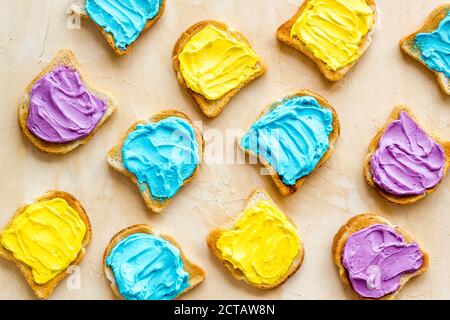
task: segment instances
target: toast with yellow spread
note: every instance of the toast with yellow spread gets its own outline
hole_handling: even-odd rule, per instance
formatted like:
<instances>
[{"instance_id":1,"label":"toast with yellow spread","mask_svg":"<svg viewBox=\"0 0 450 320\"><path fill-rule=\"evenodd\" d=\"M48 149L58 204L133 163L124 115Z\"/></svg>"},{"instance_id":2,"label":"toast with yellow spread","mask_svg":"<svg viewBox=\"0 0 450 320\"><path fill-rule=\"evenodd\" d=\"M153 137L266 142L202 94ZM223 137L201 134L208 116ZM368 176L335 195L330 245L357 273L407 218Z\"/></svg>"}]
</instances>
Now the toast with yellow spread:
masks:
<instances>
[{"instance_id":1,"label":"toast with yellow spread","mask_svg":"<svg viewBox=\"0 0 450 320\"><path fill-rule=\"evenodd\" d=\"M348 73L369 47L371 40L371 36L376 20L376 4L374 0L305 0L293 17L278 28L276 36L278 40L299 51L315 62L323 76L331 81L337 81L341 79Z\"/></svg>"},{"instance_id":2,"label":"toast with yellow spread","mask_svg":"<svg viewBox=\"0 0 450 320\"><path fill-rule=\"evenodd\" d=\"M84 256L86 248L92 238L92 231L88 216L79 201L71 194L61 191L54 190L46 193L31 204L24 205L16 211L9 222L0 233L0 256L15 263L26 279L31 288L39 299L44 299L48 298L57 285L69 274L69 268L80 264Z\"/></svg>"},{"instance_id":3,"label":"toast with yellow spread","mask_svg":"<svg viewBox=\"0 0 450 320\"><path fill-rule=\"evenodd\" d=\"M182 34L173 49L173 66L180 84L192 97L207 117L212 118L217 116L231 99L243 88L255 79L263 75L267 68L267 64L255 53L246 37L240 33L230 28L225 23L209 20L204 20L192 26Z\"/></svg>"},{"instance_id":4,"label":"toast with yellow spread","mask_svg":"<svg viewBox=\"0 0 450 320\"><path fill-rule=\"evenodd\" d=\"M280 209L264 189L256 189L248 198L245 209L228 225L212 230L207 237L207 244L211 251L224 265L236 280L242 280L255 287L262 289L272 289L281 285L300 268L304 257L304 247L294 224Z\"/></svg>"}]
</instances>

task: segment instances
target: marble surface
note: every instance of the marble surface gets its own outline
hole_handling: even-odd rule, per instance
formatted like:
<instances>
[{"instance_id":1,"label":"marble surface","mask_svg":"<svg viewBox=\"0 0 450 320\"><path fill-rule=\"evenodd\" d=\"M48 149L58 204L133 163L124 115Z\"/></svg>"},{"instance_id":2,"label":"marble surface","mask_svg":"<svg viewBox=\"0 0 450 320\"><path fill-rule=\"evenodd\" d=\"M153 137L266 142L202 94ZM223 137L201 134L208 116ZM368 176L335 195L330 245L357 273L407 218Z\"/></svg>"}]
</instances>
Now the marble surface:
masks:
<instances>
[{"instance_id":1,"label":"marble surface","mask_svg":"<svg viewBox=\"0 0 450 320\"><path fill-rule=\"evenodd\" d=\"M331 258L331 242L335 233L351 216L364 212L378 213L411 232L430 254L431 264L427 273L409 283L400 295L400 299L450 298L450 251L448 247L450 236L450 179L445 179L436 192L414 205L402 206L390 204L369 188L363 177L362 168L369 142L395 105L406 104L411 107L423 124L444 139L450 140L450 98L441 93L433 75L412 59L402 55L398 46L399 39L415 30L442 0L378 0L380 18L369 50L346 78L334 84L325 80L312 62L302 55L276 41L275 29L293 15L300 1L276 0L167 0L166 12L158 23L141 37L131 55L117 58L95 26L83 20L78 28L76 19L70 15L70 0L1 0L0 21L0 88L2 115L0 121L0 225L5 225L16 209L50 189L66 190L79 198L89 214L93 228L93 239L80 268L58 286L50 298L57 299L110 299L114 298L102 271L103 250L111 237L122 228L137 223L146 223L174 236L190 258L206 269L207 279L203 284L183 297L183 299L354 299L350 290L343 287ZM332 158L305 183L294 196L282 197L269 177L261 176L260 165L236 164L235 139L220 139L248 126L265 105L299 88L307 88L323 95L334 105L340 116L342 132ZM125 177L108 167L104 156L134 121L166 108L175 108L186 113L201 125L207 136L206 151L214 140L224 151L227 161L210 161L202 166L196 179L179 193L166 211L158 215L147 210L135 186ZM49 156L41 153L23 138L17 123L17 107L29 82L51 59L58 49L72 49L89 78L99 87L113 94L119 104L119 110L89 144L65 156ZM209 230L227 221L242 209L247 196L257 185L266 188L283 210L294 220L305 243L305 259L302 268L281 287L270 291L260 291L234 279L208 251L205 240ZM255 81L238 95L217 118L208 121L179 86L171 66L171 51L176 40L187 27L203 19L221 20L248 36L257 52L267 60L269 69L265 76ZM0 299L31 299L35 296L14 264L0 260Z\"/></svg>"}]
</instances>

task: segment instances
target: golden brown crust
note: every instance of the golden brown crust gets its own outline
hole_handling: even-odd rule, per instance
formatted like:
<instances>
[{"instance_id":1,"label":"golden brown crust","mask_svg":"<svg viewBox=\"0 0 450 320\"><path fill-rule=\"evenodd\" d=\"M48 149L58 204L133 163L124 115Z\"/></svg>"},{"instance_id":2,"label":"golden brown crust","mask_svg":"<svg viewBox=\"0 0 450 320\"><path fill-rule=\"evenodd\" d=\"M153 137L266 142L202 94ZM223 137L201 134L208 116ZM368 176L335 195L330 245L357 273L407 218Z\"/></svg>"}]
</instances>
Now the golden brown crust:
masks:
<instances>
[{"instance_id":1,"label":"golden brown crust","mask_svg":"<svg viewBox=\"0 0 450 320\"><path fill-rule=\"evenodd\" d=\"M72 195L66 192L55 190L51 190L35 200L34 203L59 198L64 199L79 215L86 227L86 232L82 244L82 248L75 260L71 263L69 267L62 271L56 276L48 282L44 284L37 284L34 280L32 274L32 270L29 266L15 258L12 253L0 244L0 256L6 259L14 262L25 277L29 285L39 299L44 299L48 298L57 285L69 274L68 269L72 266L79 265L84 257L86 247L87 247L90 242L92 235L92 228L87 214L79 201ZM18 208L6 226L2 229L5 230L10 227L14 219L25 211L31 204L28 204Z\"/></svg>"},{"instance_id":2,"label":"golden brown crust","mask_svg":"<svg viewBox=\"0 0 450 320\"><path fill-rule=\"evenodd\" d=\"M105 250L103 257L103 269L106 277L111 283L111 287L116 296L122 299L124 299L120 293L115 281L111 268L106 265L106 260L112 250L120 241L129 236L136 233L147 233L161 238L169 242L177 248L179 249L184 268L185 271L189 273L189 287L184 290L180 295L189 291L196 287L202 282L203 282L206 276L205 271L200 267L192 262L186 257L181 248L174 238L169 235L163 233L159 233L149 226L145 224L135 224L120 231L115 235L113 236Z\"/></svg>"},{"instance_id":3,"label":"golden brown crust","mask_svg":"<svg viewBox=\"0 0 450 320\"><path fill-rule=\"evenodd\" d=\"M283 100L303 96L311 96L317 99L317 100L322 107L330 110L333 115L332 125L333 129L329 137L329 148L311 173L297 180L296 184L291 186L285 184L274 168L262 157L253 153L253 152L242 147L240 143L238 143L242 150L246 153L254 157L257 157L261 164L263 164L268 170L279 191L285 196L293 194L301 187L308 177L323 165L331 156L334 150L334 146L340 134L340 121L337 113L333 106L324 98L321 96L308 90L303 89L286 96L280 100L267 106L261 113L256 120L257 120L277 107L282 104Z\"/></svg>"},{"instance_id":4,"label":"golden brown crust","mask_svg":"<svg viewBox=\"0 0 450 320\"><path fill-rule=\"evenodd\" d=\"M364 213L353 217L343 226L339 230L333 239L332 250L332 254L334 262L338 268L340 278L345 285L352 288L352 286L346 270L342 263L342 257L346 242L350 236L360 230L375 224L383 224L393 228L400 234L401 234L407 243L412 243L416 241L405 231L399 227L392 224L387 220L374 214ZM361 296L354 291L359 299L370 300L391 300L396 298L403 287L411 279L423 273L428 269L429 263L429 256L419 244L419 248L423 256L423 264L421 268L415 272L403 275L400 280L400 286L397 291L377 299L369 299Z\"/></svg>"},{"instance_id":5,"label":"golden brown crust","mask_svg":"<svg viewBox=\"0 0 450 320\"><path fill-rule=\"evenodd\" d=\"M152 198L149 190L147 187L144 191L140 190L138 182L135 176L124 167L122 159L122 146L129 133L135 130L136 126L140 124L151 123L155 123L170 117L179 117L189 122L192 126L194 128L195 136L199 151L199 159L203 159L204 143L201 131L196 127L194 125L191 119L183 113L175 110L164 110L166 111L161 111L148 119L138 121L132 125L122 137L118 144L109 151L107 155L107 160L109 165L121 173L129 177L133 183L137 185L142 196L148 208L150 208L153 212L158 213L162 212L168 205L172 199L168 199L164 201L160 201ZM200 162L192 175L192 176L185 180L183 186L189 184L193 179L197 173L200 166Z\"/></svg>"},{"instance_id":6,"label":"golden brown crust","mask_svg":"<svg viewBox=\"0 0 450 320\"><path fill-rule=\"evenodd\" d=\"M91 21L100 31L110 46L116 54L120 56L123 55L127 55L131 52L134 47L136 42L141 37L143 33L152 27L160 18L164 14L165 8L166 0L162 0L161 8L156 16L152 20L148 20L144 28L136 40L128 46L126 50L123 50L117 47L116 47L113 35L111 33L107 32L100 26L92 20L90 16L83 10L80 15L87 20Z\"/></svg>"},{"instance_id":7,"label":"golden brown crust","mask_svg":"<svg viewBox=\"0 0 450 320\"><path fill-rule=\"evenodd\" d=\"M209 100L202 95L195 92L188 87L180 71L180 63L178 57L190 39L197 33L209 25L211 25L221 30L226 32L251 47L251 45L247 38L239 32L231 30L226 24L211 20L205 20L195 24L186 30L180 37L176 43L172 52L173 60L173 66L180 84L191 96L207 117L212 118L216 117L223 109L230 100L243 88L251 82L264 74L268 67L265 61L260 57L258 66L259 70L249 79L227 93L219 99L215 100Z\"/></svg>"},{"instance_id":8,"label":"golden brown crust","mask_svg":"<svg viewBox=\"0 0 450 320\"><path fill-rule=\"evenodd\" d=\"M416 60L424 66L429 70L435 74L438 83L441 89L445 94L450 95L450 79L445 76L445 74L429 69L425 62L421 59L420 55L420 51L415 45L415 38L418 33L429 33L435 31L438 27L440 23L447 15L450 9L450 1L441 5L434 10L427 18L421 27L415 32L410 35L405 37L400 40L400 48L402 52Z\"/></svg>"},{"instance_id":9,"label":"golden brown crust","mask_svg":"<svg viewBox=\"0 0 450 320\"><path fill-rule=\"evenodd\" d=\"M39 150L45 153L58 155L67 153L82 145L87 144L93 137L97 131L116 110L116 102L107 94L95 88L87 79L75 57L72 51L68 50L60 50L57 54L46 68L33 79L26 89L25 96L19 106L18 113L18 121L22 132L27 139ZM27 125L27 121L30 107L30 96L32 88L36 82L48 73L59 66L67 66L78 71L81 80L88 91L97 97L106 101L106 111L104 115L100 120L94 130L87 136L81 139L66 143L53 143L47 142L34 135L29 129Z\"/></svg>"},{"instance_id":10,"label":"golden brown crust","mask_svg":"<svg viewBox=\"0 0 450 320\"><path fill-rule=\"evenodd\" d=\"M385 191L374 182L372 175L370 162L374 153L378 148L379 142L388 127L391 123L399 118L401 112L405 112L420 126L416 117L408 107L402 105L394 108L384 126L380 129L372 140L369 145L369 153L366 158L364 165L364 173L367 183L382 196L390 202L403 205L411 204L416 202L435 191L447 173L450 165L450 142L445 142L435 135L427 132L423 127L421 127L426 133L426 134L443 147L446 158L444 166L444 173L442 179L435 187L426 190L426 192L420 195L404 196L399 196L393 195Z\"/></svg>"},{"instance_id":11,"label":"golden brown crust","mask_svg":"<svg viewBox=\"0 0 450 320\"><path fill-rule=\"evenodd\" d=\"M331 70L327 67L326 63L319 59L298 39L293 39L290 34L293 26L305 9L309 0L305 0L294 16L279 27L276 34L278 40L299 51L315 62L323 76L331 81L337 81L343 78L359 60L368 48L371 42L371 33L375 25L377 18L377 10L375 0L364 0L373 11L374 24L360 44L360 57L355 61L336 71Z\"/></svg>"},{"instance_id":12,"label":"golden brown crust","mask_svg":"<svg viewBox=\"0 0 450 320\"><path fill-rule=\"evenodd\" d=\"M304 245L299 235L300 246L298 254L295 258L289 270L284 277L280 279L277 283L271 285L263 284L255 284L246 279L243 273L239 269L235 269L230 262L223 260L222 255L217 246L217 242L222 232L226 230L230 230L234 228L234 223L239 220L245 210L253 206L255 202L261 199L264 199L268 201L276 208L282 212L281 210L271 198L267 191L258 188L252 192L247 201L245 209L232 220L228 225L214 229L208 234L207 240L207 244L214 256L222 262L222 263L235 279L239 280L243 280L247 283L259 289L272 289L280 286L287 281L289 277L296 273L302 264L304 257ZM295 227L295 223L288 217L287 218Z\"/></svg>"}]
</instances>

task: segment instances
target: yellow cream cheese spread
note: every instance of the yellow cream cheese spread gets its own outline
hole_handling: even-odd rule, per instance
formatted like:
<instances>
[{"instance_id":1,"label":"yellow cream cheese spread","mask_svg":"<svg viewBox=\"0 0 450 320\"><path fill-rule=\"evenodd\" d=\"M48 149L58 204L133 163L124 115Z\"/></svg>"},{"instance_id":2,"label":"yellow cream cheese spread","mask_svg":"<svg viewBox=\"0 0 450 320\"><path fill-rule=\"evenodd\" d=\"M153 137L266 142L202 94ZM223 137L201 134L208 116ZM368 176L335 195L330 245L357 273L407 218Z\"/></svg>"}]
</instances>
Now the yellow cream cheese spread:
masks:
<instances>
[{"instance_id":1,"label":"yellow cream cheese spread","mask_svg":"<svg viewBox=\"0 0 450 320\"><path fill-rule=\"evenodd\" d=\"M60 198L55 198L50 200L38 202L30 205L19 215L15 217L9 227L1 233L0 238L1 243L7 250L11 251L15 258L29 266L32 270L32 274L34 281L38 284L43 284L48 282L65 269L75 260L82 247L82 243L86 232L86 225L75 210L69 206L65 200Z\"/></svg>"},{"instance_id":2,"label":"yellow cream cheese spread","mask_svg":"<svg viewBox=\"0 0 450 320\"><path fill-rule=\"evenodd\" d=\"M254 206L247 208L232 229L223 231L220 236L217 242L217 248L221 252L223 260L230 262L234 268L242 271L246 279L253 284L259 284L268 285L275 284L281 280L288 272L294 260L299 253L300 243L300 239L294 226L281 211L273 206L266 200L259 200Z\"/></svg>"},{"instance_id":3,"label":"yellow cream cheese spread","mask_svg":"<svg viewBox=\"0 0 450 320\"><path fill-rule=\"evenodd\" d=\"M355 61L361 56L360 47L361 43L374 24L374 13L364 0L310 0L303 11L294 24L291 30L291 38L297 38L313 53L315 57L323 61L329 69L335 71L342 68Z\"/></svg>"},{"instance_id":4,"label":"yellow cream cheese spread","mask_svg":"<svg viewBox=\"0 0 450 320\"><path fill-rule=\"evenodd\" d=\"M189 40L178 57L180 64L180 71L188 87L195 92L201 94L209 100L217 100L233 89L250 78L259 71L258 66L259 57L249 45L233 37L229 34L213 26L209 25L197 33Z\"/></svg>"}]
</instances>

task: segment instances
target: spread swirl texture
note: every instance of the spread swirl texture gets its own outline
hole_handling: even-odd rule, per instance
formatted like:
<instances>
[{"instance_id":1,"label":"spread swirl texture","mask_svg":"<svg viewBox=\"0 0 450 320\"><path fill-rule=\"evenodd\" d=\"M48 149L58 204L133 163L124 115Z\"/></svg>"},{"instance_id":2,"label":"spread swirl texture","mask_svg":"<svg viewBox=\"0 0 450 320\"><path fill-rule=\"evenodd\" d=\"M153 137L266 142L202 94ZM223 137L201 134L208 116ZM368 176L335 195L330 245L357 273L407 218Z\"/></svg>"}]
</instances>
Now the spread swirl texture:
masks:
<instances>
[{"instance_id":1,"label":"spread swirl texture","mask_svg":"<svg viewBox=\"0 0 450 320\"><path fill-rule=\"evenodd\" d=\"M106 112L106 101L100 99L88 91L82 82L78 71L72 69L66 66L60 66L39 79L32 87L30 95L30 103L29 112L27 120L27 128L37 137L47 142L54 143L65 143L77 140L87 136L93 131Z\"/></svg>"}]
</instances>

